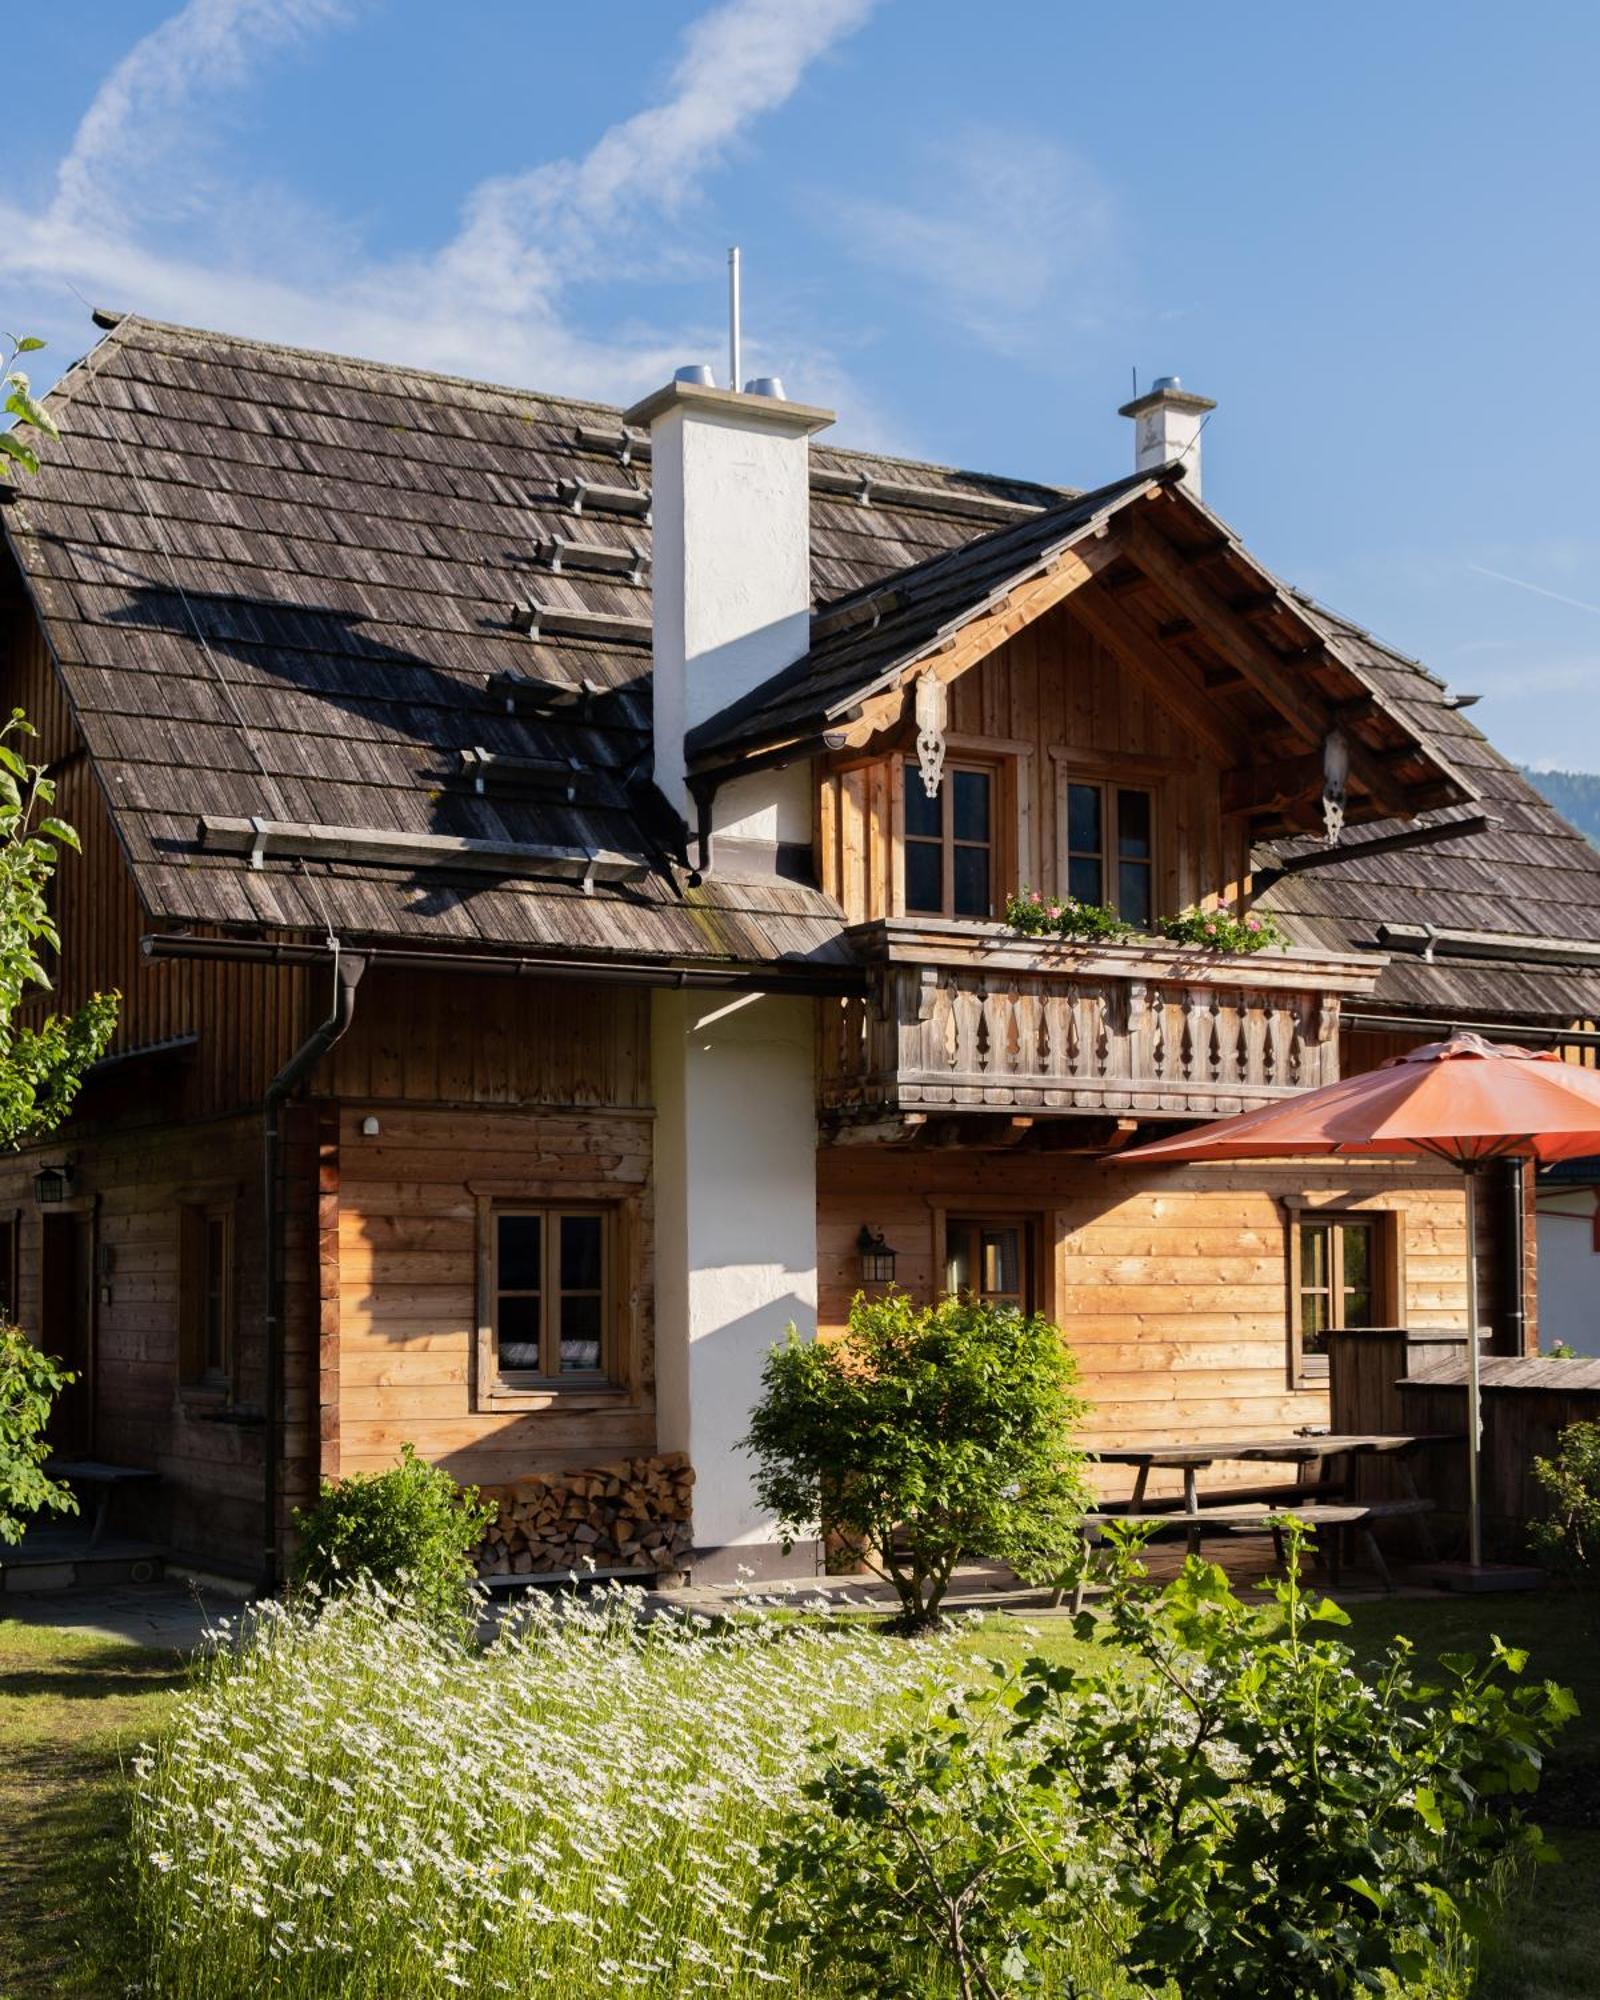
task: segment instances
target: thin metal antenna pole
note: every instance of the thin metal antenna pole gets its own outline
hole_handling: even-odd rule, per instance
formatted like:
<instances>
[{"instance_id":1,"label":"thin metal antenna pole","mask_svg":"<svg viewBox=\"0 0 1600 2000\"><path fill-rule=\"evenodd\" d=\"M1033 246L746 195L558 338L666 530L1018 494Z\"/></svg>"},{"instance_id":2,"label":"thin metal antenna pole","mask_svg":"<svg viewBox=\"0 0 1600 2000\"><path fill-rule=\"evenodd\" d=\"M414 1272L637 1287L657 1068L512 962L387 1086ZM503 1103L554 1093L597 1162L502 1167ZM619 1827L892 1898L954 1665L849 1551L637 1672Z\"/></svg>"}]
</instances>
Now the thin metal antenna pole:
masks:
<instances>
[{"instance_id":1,"label":"thin metal antenna pole","mask_svg":"<svg viewBox=\"0 0 1600 2000\"><path fill-rule=\"evenodd\" d=\"M729 343L730 389L736 392L740 390L742 374L740 274L740 248L734 245L728 251L729 281Z\"/></svg>"}]
</instances>

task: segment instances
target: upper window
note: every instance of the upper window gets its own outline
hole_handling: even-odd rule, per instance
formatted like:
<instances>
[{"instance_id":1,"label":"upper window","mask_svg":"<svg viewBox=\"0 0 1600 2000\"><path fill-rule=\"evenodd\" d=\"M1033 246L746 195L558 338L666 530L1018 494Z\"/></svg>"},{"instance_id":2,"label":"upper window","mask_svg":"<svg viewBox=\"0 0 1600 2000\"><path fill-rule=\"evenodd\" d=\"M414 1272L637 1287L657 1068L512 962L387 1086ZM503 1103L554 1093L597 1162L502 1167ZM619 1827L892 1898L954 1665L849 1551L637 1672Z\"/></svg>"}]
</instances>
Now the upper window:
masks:
<instances>
[{"instance_id":1,"label":"upper window","mask_svg":"<svg viewBox=\"0 0 1600 2000\"><path fill-rule=\"evenodd\" d=\"M907 760L904 769L904 905L907 913L989 920L995 911L996 774L993 767L957 763L947 764L937 797L928 798L916 761Z\"/></svg>"},{"instance_id":2,"label":"upper window","mask_svg":"<svg viewBox=\"0 0 1600 2000\"><path fill-rule=\"evenodd\" d=\"M187 1204L181 1209L179 1290L180 1378L190 1386L220 1389L227 1387L232 1371L234 1328L234 1220L232 1203Z\"/></svg>"},{"instance_id":3,"label":"upper window","mask_svg":"<svg viewBox=\"0 0 1600 2000\"><path fill-rule=\"evenodd\" d=\"M1099 905L1110 904L1127 923L1148 929L1154 917L1154 826L1153 795L1149 790L1103 782L1071 780L1066 787L1066 890L1075 901Z\"/></svg>"},{"instance_id":4,"label":"upper window","mask_svg":"<svg viewBox=\"0 0 1600 2000\"><path fill-rule=\"evenodd\" d=\"M493 1215L491 1325L496 1370L502 1378L547 1384L576 1383L591 1385L608 1379L614 1366L611 1349L613 1216L606 1208L540 1208L497 1210Z\"/></svg>"}]
</instances>

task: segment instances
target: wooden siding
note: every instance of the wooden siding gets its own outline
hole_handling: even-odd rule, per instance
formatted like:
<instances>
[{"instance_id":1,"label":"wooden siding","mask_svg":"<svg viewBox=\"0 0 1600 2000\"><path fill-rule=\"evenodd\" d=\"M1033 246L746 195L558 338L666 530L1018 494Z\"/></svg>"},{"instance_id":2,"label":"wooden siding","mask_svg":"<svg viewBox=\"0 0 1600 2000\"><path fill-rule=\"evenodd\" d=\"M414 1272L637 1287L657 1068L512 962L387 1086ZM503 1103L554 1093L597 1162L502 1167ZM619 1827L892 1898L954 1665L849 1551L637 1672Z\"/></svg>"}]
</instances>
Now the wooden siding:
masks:
<instances>
[{"instance_id":1,"label":"wooden siding","mask_svg":"<svg viewBox=\"0 0 1600 2000\"><path fill-rule=\"evenodd\" d=\"M857 1282L856 1234L865 1221L899 1252L898 1281L916 1297L931 1298L943 1277L938 1232L946 1215L1036 1216L1041 1240L1039 1307L1059 1323L1078 1360L1092 1410L1086 1440L1107 1447L1174 1438L1201 1440L1274 1433L1328 1420L1327 1388L1290 1388L1284 1197L1302 1196L1307 1205L1402 1212L1404 1317L1414 1327L1459 1327L1465 1323L1464 1206L1459 1179L1449 1174L1349 1164L1339 1168L1191 1168L1152 1176L1106 1164L1047 1155L946 1152L878 1154L864 1148L824 1148L819 1154L819 1319L824 1332L843 1327Z\"/></svg>"},{"instance_id":2,"label":"wooden siding","mask_svg":"<svg viewBox=\"0 0 1600 2000\"><path fill-rule=\"evenodd\" d=\"M87 1157L80 1152L73 1199L83 1203L98 1267L91 1301L92 1353L88 1372L89 1430L81 1445L95 1458L158 1470L160 1486L117 1496L117 1526L144 1529L179 1553L254 1575L261 1551L263 1353L261 1339L264 1270L261 1121L235 1117L165 1131L139 1130L104 1137ZM180 1386L178 1349L181 1204L202 1194L234 1202L235 1345L231 1393L225 1396ZM0 1210L19 1216L19 1320L35 1336L41 1325L41 1249L44 1212L34 1204L31 1177L43 1157L61 1157L59 1144L0 1160ZM298 1380L298 1360L290 1361L291 1395Z\"/></svg>"},{"instance_id":3,"label":"wooden siding","mask_svg":"<svg viewBox=\"0 0 1600 2000\"><path fill-rule=\"evenodd\" d=\"M641 1111L477 1110L468 1115L374 1101L342 1104L339 1116L338 1215L338 1442L341 1473L372 1470L394 1463L405 1441L463 1482L501 1484L524 1473L564 1471L655 1451L652 1315L653 1267L649 1190L653 1121ZM641 1205L635 1260L636 1377L626 1391L605 1397L567 1391L526 1412L474 1408L473 1357L478 1314L478 1208L481 1195L553 1194L565 1183L602 1183ZM376 1136L360 1130L370 1108L381 1122Z\"/></svg>"},{"instance_id":4,"label":"wooden siding","mask_svg":"<svg viewBox=\"0 0 1600 2000\"><path fill-rule=\"evenodd\" d=\"M448 1104L645 1107L649 1104L649 992L644 988L500 977L469 979L447 974L413 975L376 970L363 979L350 1031L333 1052L328 1075L329 1091L343 1099Z\"/></svg>"},{"instance_id":5,"label":"wooden siding","mask_svg":"<svg viewBox=\"0 0 1600 2000\"><path fill-rule=\"evenodd\" d=\"M1248 858L1240 823L1221 816L1220 767L1195 747L1182 724L1075 619L1070 600L1017 635L949 687L949 755L1000 758L1006 775L1001 787L997 895L1026 883L1050 895L1064 891L1060 864L1062 788L1069 773L1151 789L1155 795L1156 909L1162 915L1204 901L1236 901L1244 887ZM901 880L894 860L902 818L900 756L875 761L843 760L821 778L817 831L822 887L839 899L852 923L904 915Z\"/></svg>"},{"instance_id":6,"label":"wooden siding","mask_svg":"<svg viewBox=\"0 0 1600 2000\"><path fill-rule=\"evenodd\" d=\"M268 1082L326 1007L327 976L303 969L145 960L138 943L147 928L104 799L37 624L25 606L13 603L6 619L0 703L24 709L38 736L20 746L27 756L57 769L57 813L75 827L82 841L82 855L63 854L52 893L63 947L56 991L25 1008L24 1020L53 1008L71 1011L94 992L116 990L122 995L113 1052L135 1050L192 1035L199 1037L192 1056L163 1066L160 1098L141 1086L145 1116L160 1110L173 1117L200 1118L258 1103ZM98 1108L92 1099L83 1108L92 1117Z\"/></svg>"}]
</instances>

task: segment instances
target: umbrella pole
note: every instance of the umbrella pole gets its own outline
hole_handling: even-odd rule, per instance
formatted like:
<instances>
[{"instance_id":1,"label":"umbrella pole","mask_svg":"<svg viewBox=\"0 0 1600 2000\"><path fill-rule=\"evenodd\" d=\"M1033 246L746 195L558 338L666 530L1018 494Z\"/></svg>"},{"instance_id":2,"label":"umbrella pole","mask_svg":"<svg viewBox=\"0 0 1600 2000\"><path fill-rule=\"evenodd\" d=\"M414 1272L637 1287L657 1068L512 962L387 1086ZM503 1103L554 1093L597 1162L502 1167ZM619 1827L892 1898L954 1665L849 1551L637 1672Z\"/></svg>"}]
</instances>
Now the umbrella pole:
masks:
<instances>
[{"instance_id":1,"label":"umbrella pole","mask_svg":"<svg viewBox=\"0 0 1600 2000\"><path fill-rule=\"evenodd\" d=\"M1481 1417L1475 1161L1465 1166L1468 1348L1467 1355L1468 1534L1470 1567L1481 1567L1482 1551L1479 1480L1480 1473Z\"/></svg>"}]
</instances>

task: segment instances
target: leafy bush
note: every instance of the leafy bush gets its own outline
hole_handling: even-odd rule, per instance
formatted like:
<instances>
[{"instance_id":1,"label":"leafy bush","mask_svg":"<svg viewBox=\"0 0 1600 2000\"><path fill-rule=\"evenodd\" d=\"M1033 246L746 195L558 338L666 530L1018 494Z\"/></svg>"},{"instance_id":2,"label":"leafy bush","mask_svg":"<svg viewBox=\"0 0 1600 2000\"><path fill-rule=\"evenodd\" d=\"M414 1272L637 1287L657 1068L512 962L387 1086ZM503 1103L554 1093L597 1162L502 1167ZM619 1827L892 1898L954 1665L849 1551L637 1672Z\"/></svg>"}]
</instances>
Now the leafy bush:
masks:
<instances>
[{"instance_id":1,"label":"leafy bush","mask_svg":"<svg viewBox=\"0 0 1600 2000\"><path fill-rule=\"evenodd\" d=\"M760 1848L796 1803L814 1735L868 1727L885 1710L910 1713L971 1680L955 1637L917 1644L755 1612L717 1623L682 1615L637 1620L620 1585L583 1598L530 1594L483 1649L356 1584L315 1616L308 1605L265 1605L254 1626L218 1648L200 1684L180 1700L168 1731L137 1763L132 1850L149 1961L139 1989L175 2000L451 2000L462 1992L576 2000L617 1995L815 1996L839 1991L830 1980L790 1975L755 1909L763 1883Z\"/></svg>"},{"instance_id":2,"label":"leafy bush","mask_svg":"<svg viewBox=\"0 0 1600 2000\"><path fill-rule=\"evenodd\" d=\"M1009 927L1027 936L1055 936L1074 941L1121 942L1136 935L1134 927L1122 920L1111 906L1082 903L1072 898L1048 899L1026 887L1008 896L1003 919Z\"/></svg>"},{"instance_id":3,"label":"leafy bush","mask_svg":"<svg viewBox=\"0 0 1600 2000\"><path fill-rule=\"evenodd\" d=\"M1555 1461L1535 1457L1533 1474L1552 1499L1549 1516L1530 1525L1530 1540L1549 1565L1583 1583L1600 1584L1600 1424L1579 1421L1560 1431Z\"/></svg>"},{"instance_id":4,"label":"leafy bush","mask_svg":"<svg viewBox=\"0 0 1600 2000\"><path fill-rule=\"evenodd\" d=\"M802 1342L794 1332L765 1358L763 1396L744 1446L758 1458L757 1495L791 1539L825 1526L850 1554L895 1588L908 1630L936 1618L954 1567L964 1556L997 1558L1030 1568L1061 1559L1075 1541L1085 1498L1072 1434L1085 1406L1071 1393L1076 1370L1058 1329L1040 1317L954 1298L920 1308L902 1293L855 1298L843 1338Z\"/></svg>"},{"instance_id":5,"label":"leafy bush","mask_svg":"<svg viewBox=\"0 0 1600 2000\"><path fill-rule=\"evenodd\" d=\"M42 1352L17 1328L0 1322L0 1542L18 1542L30 1516L46 1508L75 1512L78 1503L69 1489L47 1478L42 1468L50 1450L45 1433L54 1396L76 1378Z\"/></svg>"},{"instance_id":6,"label":"leafy bush","mask_svg":"<svg viewBox=\"0 0 1600 2000\"><path fill-rule=\"evenodd\" d=\"M472 1554L495 1510L474 1488L462 1489L443 1470L417 1458L412 1444L406 1443L400 1464L381 1473L322 1481L320 1501L293 1517L301 1538L294 1574L298 1587L328 1594L360 1578L376 1583L422 1615L448 1621L465 1617L471 1604Z\"/></svg>"},{"instance_id":7,"label":"leafy bush","mask_svg":"<svg viewBox=\"0 0 1600 2000\"><path fill-rule=\"evenodd\" d=\"M1417 1985L1454 1948L1503 1856L1542 1849L1515 1806L1537 1786L1542 1752L1577 1708L1565 1689L1519 1685L1526 1657L1496 1641L1488 1663L1446 1655L1437 1676L1419 1676L1402 1641L1369 1678L1327 1628L1348 1622L1336 1604L1307 1598L1299 1583L1304 1528L1289 1519L1289 1571L1266 1608L1243 1605L1217 1567L1191 1557L1173 1584L1152 1593L1131 1535L1113 1548L1108 1620L1080 1619L1079 1634L1112 1642L1089 1670L1033 1659L990 1694L953 1705L949 1720L898 1736L873 1757L842 1757L807 1791L814 1808L774 1848L777 1926L797 1948L848 1953L867 1991L898 1991L868 1983L871 1932L925 1933L940 1921L964 1996L1076 1991L1058 1960L1074 1928L1099 1926L1128 1972L1159 1992L1170 1979L1186 2000L1319 2000Z\"/></svg>"},{"instance_id":8,"label":"leafy bush","mask_svg":"<svg viewBox=\"0 0 1600 2000\"><path fill-rule=\"evenodd\" d=\"M1240 917L1228 911L1191 908L1175 916L1158 919L1157 929L1170 941L1233 954L1247 954L1288 944L1286 936L1273 916L1253 913Z\"/></svg>"}]
</instances>

